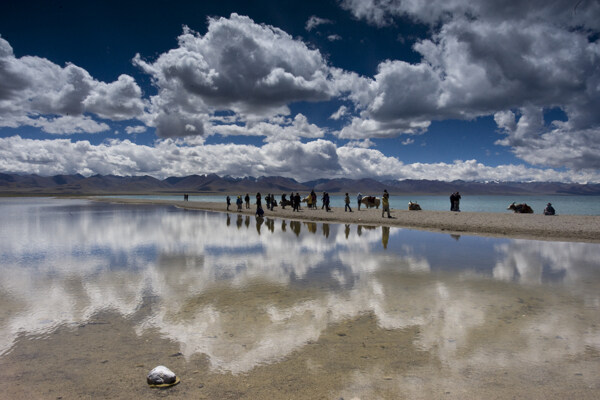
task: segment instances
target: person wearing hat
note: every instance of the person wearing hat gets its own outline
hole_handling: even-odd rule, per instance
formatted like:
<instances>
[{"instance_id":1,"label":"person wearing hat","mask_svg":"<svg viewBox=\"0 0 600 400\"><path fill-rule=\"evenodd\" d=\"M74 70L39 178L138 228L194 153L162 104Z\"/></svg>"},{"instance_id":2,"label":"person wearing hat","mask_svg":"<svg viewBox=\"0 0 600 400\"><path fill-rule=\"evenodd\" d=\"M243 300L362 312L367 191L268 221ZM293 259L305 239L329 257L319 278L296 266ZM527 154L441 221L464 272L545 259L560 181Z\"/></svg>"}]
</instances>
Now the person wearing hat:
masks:
<instances>
[{"instance_id":1,"label":"person wearing hat","mask_svg":"<svg viewBox=\"0 0 600 400\"><path fill-rule=\"evenodd\" d=\"M544 215L555 215L555 210L552 206L551 203L547 203L547 205L545 209L544 210Z\"/></svg>"}]
</instances>

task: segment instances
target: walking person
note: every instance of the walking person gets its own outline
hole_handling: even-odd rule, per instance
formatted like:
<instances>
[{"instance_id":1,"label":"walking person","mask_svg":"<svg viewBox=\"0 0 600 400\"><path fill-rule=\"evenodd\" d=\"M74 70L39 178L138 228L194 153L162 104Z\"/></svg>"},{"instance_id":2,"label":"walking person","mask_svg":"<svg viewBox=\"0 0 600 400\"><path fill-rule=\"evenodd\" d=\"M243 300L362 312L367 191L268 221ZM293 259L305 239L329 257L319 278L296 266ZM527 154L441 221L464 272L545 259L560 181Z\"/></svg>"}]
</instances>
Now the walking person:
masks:
<instances>
[{"instance_id":1,"label":"walking person","mask_svg":"<svg viewBox=\"0 0 600 400\"><path fill-rule=\"evenodd\" d=\"M359 192L357 196L357 203L358 211L360 211L361 204L362 198L363 197L361 193Z\"/></svg>"},{"instance_id":2,"label":"walking person","mask_svg":"<svg viewBox=\"0 0 600 400\"><path fill-rule=\"evenodd\" d=\"M352 211L352 210L350 206L350 198L348 193L346 193L345 196L345 212L349 210L351 213Z\"/></svg>"},{"instance_id":3,"label":"walking person","mask_svg":"<svg viewBox=\"0 0 600 400\"><path fill-rule=\"evenodd\" d=\"M329 194L328 192L324 192L324 204L327 212L331 211L330 206L330 199Z\"/></svg>"},{"instance_id":4,"label":"walking person","mask_svg":"<svg viewBox=\"0 0 600 400\"><path fill-rule=\"evenodd\" d=\"M388 218L392 218L391 214L390 216L389 199L389 194L386 189L384 192L382 198L382 217L384 217L385 212L387 212L387 216Z\"/></svg>"}]
</instances>

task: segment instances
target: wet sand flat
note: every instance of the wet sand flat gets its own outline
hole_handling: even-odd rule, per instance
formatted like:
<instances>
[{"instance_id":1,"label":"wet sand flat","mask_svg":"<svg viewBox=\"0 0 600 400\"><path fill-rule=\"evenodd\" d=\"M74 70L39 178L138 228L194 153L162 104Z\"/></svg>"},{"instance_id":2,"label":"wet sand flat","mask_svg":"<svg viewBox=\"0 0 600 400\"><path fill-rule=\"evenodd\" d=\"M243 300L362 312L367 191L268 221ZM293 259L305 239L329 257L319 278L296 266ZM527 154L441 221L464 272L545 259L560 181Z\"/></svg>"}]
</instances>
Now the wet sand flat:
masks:
<instances>
[{"instance_id":1,"label":"wet sand flat","mask_svg":"<svg viewBox=\"0 0 600 400\"><path fill-rule=\"evenodd\" d=\"M389 226L451 233L557 241L575 241L600 243L600 216L564 215L548 216L537 214L492 213L468 212L391 210L392 218L382 217L380 209L357 209L353 207L353 212L345 212L343 208L334 207L329 213L320 208L315 210L304 207L300 212L295 212L289 207L276 207L274 211L265 210L265 217L326 222ZM135 199L95 199L93 200L133 204L165 204L183 208L221 212L227 212L226 203ZM256 206L252 204L249 209L244 208L238 213L236 205L231 205L229 212L255 215Z\"/></svg>"},{"instance_id":2,"label":"wet sand flat","mask_svg":"<svg viewBox=\"0 0 600 400\"><path fill-rule=\"evenodd\" d=\"M547 331L541 323L563 308L573 311L572 301L561 294L482 282L471 282L466 288L469 293L478 293L467 320L481 319L466 337L457 337L448 332L446 319L450 321L453 304L441 304L430 296L436 284L428 277L384 272L385 290L402 286L405 293L389 301L386 313L406 314L411 319L432 319L423 325L387 326L377 312L363 313L326 324L314 339L275 360L258 364L244 372L234 373L211 366L211 356L199 352L186 356L181 344L165 338L155 329L139 331L140 315L132 321L110 312L98 313L87 321L70 327L63 327L43 337L20 337L11 352L2 356L0 375L7 384L0 395L0 399L70 399L93 398L133 399L171 398L180 399L262 399L266 398L321 399L455 399L478 398L495 399L524 398L535 399L596 399L600 390L597 349L576 341L575 330L584 330L585 323L572 316L567 318L570 328L557 331ZM222 296L221 313L228 320L208 341L221 342L220 349L231 356L238 353L240 363L257 342L246 339L269 325L260 306L262 294L268 293L268 302L284 310L296 307L299 300L310 294L303 291L286 291L260 285ZM167 389L151 389L146 385L145 375L158 364L165 364L181 378L181 384ZM204 300L200 299L173 318L188 322L203 306ZM464 282L446 283L453 289L465 290ZM143 304L139 314L152 313L152 305ZM585 317L597 320L591 313ZM439 313L448 314L440 320Z\"/></svg>"}]
</instances>

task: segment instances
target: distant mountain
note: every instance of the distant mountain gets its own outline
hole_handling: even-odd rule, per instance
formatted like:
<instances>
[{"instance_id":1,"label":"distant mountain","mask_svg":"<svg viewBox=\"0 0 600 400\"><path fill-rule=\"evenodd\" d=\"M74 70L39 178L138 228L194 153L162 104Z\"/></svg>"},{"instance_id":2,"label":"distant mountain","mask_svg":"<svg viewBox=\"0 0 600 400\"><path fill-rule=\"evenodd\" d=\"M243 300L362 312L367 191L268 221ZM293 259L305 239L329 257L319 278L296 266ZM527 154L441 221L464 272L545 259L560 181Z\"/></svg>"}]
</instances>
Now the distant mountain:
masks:
<instances>
[{"instance_id":1,"label":"distant mountain","mask_svg":"<svg viewBox=\"0 0 600 400\"><path fill-rule=\"evenodd\" d=\"M312 187L318 192L341 193L350 192L354 193L373 194L382 193L384 189L390 189L390 187L378 181L371 179L362 179L356 180L339 178L337 179L313 181L312 183L316 183Z\"/></svg>"},{"instance_id":2,"label":"distant mountain","mask_svg":"<svg viewBox=\"0 0 600 400\"><path fill-rule=\"evenodd\" d=\"M379 195L385 188L392 194L424 194L445 195L457 191L467 195L523 195L546 194L600 195L600 184L577 184L554 182L469 182L460 180L449 182L430 180L390 180L381 182L373 179L322 179L304 182L299 182L294 179L276 176L269 176L236 178L230 176L220 177L214 174L171 177L161 180L148 176L134 176L126 177L111 175L97 175L86 177L79 175L58 175L54 176L24 175L0 173L0 195L87 195L130 194L160 194L205 193L210 194L225 193L236 194L261 192L278 194L296 192L306 193L313 189L319 193L326 191L333 194L346 192Z\"/></svg>"}]
</instances>

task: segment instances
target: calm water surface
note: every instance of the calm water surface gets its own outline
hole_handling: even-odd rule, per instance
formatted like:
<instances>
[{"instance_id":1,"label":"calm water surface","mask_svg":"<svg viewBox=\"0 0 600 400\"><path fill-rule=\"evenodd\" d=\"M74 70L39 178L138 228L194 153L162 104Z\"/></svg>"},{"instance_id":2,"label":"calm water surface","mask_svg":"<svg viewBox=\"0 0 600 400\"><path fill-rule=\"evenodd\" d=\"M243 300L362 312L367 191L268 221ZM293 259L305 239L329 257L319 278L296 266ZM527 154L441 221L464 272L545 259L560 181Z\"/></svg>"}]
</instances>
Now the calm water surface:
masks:
<instances>
[{"instance_id":1,"label":"calm water surface","mask_svg":"<svg viewBox=\"0 0 600 400\"><path fill-rule=\"evenodd\" d=\"M36 199L0 199L0 378L5 384L0 398L249 398L365 399L382 398L594 398L600 397L600 245L456 236L393 228L303 222L182 210L170 207L115 205L76 200ZM166 391L151 390L145 383L146 372L162 363L180 375L182 383Z\"/></svg>"}]
</instances>

